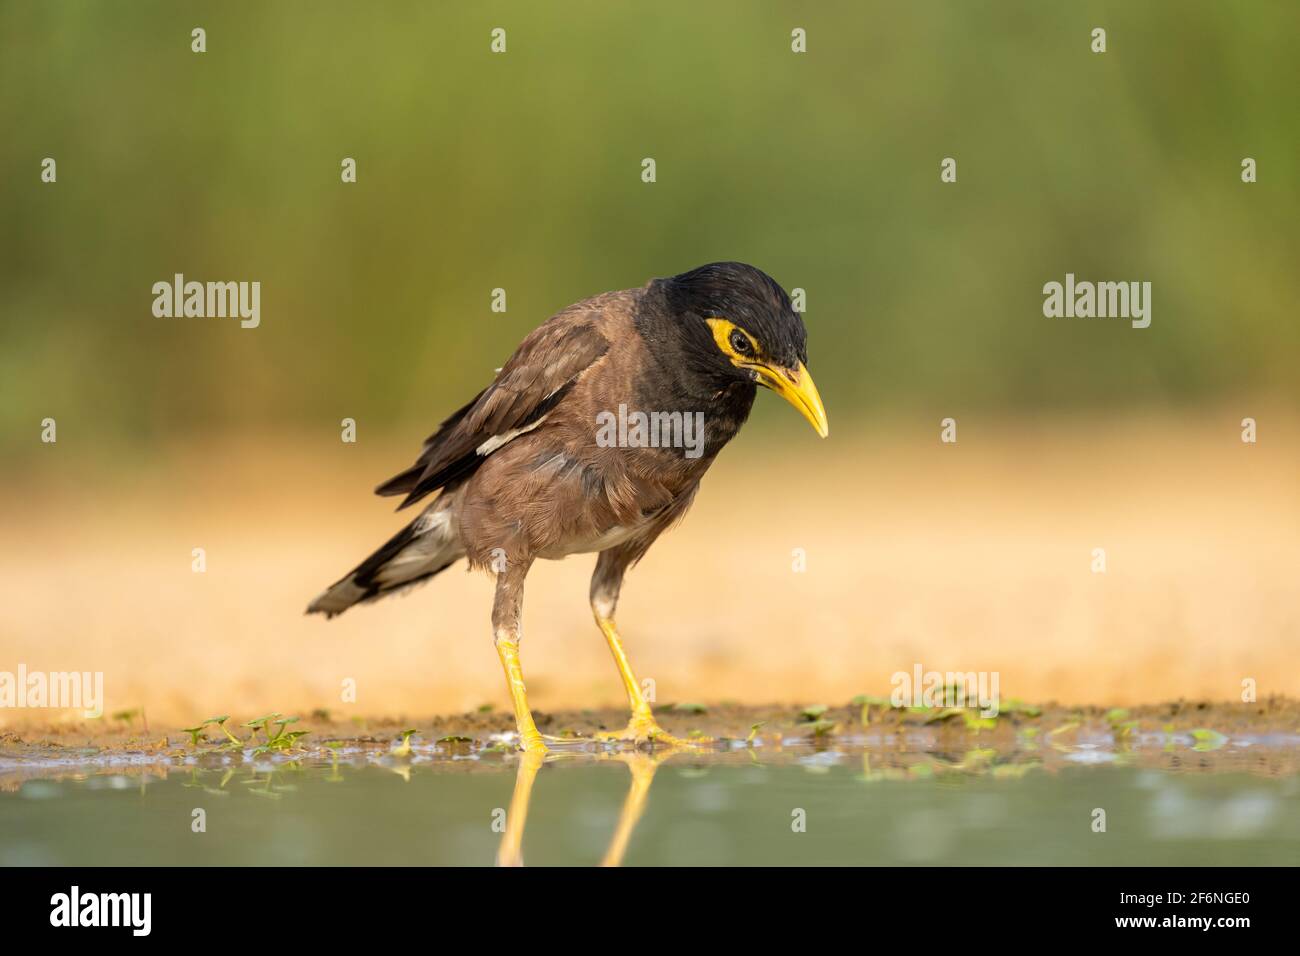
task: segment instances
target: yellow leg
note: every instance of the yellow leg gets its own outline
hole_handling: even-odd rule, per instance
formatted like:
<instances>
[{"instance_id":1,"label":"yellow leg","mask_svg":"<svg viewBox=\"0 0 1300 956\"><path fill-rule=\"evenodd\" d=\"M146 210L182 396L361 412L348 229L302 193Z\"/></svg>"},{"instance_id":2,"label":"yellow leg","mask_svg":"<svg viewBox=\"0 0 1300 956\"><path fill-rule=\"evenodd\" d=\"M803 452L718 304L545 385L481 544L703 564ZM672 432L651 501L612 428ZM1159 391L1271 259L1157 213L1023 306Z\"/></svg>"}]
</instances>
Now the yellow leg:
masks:
<instances>
[{"instance_id":1,"label":"yellow leg","mask_svg":"<svg viewBox=\"0 0 1300 956\"><path fill-rule=\"evenodd\" d=\"M653 742L676 746L688 746L692 744L711 742L711 738L700 737L688 740L675 737L663 730L654 719L652 711L632 671L618 635L613 619L596 615L596 621L606 639L626 690L631 711L631 718L627 727L622 732L605 732L596 735L602 739L626 740L637 742Z\"/></svg>"},{"instance_id":2,"label":"yellow leg","mask_svg":"<svg viewBox=\"0 0 1300 956\"><path fill-rule=\"evenodd\" d=\"M520 749L530 753L545 754L547 749L536 727L527 703L525 686L522 675L517 641L502 637L496 639L496 647L506 676L515 714Z\"/></svg>"},{"instance_id":3,"label":"yellow leg","mask_svg":"<svg viewBox=\"0 0 1300 956\"><path fill-rule=\"evenodd\" d=\"M613 836L601 864L604 867L617 867L621 864L632 834L645 809L649 791L657 766L665 757L654 757L640 753L619 755L631 772L632 780Z\"/></svg>"},{"instance_id":4,"label":"yellow leg","mask_svg":"<svg viewBox=\"0 0 1300 956\"><path fill-rule=\"evenodd\" d=\"M510 805L507 813L506 826L497 855L497 866L523 866L522 842L532 788L537 774L545 758L542 753L526 752L520 756L515 785Z\"/></svg>"}]
</instances>

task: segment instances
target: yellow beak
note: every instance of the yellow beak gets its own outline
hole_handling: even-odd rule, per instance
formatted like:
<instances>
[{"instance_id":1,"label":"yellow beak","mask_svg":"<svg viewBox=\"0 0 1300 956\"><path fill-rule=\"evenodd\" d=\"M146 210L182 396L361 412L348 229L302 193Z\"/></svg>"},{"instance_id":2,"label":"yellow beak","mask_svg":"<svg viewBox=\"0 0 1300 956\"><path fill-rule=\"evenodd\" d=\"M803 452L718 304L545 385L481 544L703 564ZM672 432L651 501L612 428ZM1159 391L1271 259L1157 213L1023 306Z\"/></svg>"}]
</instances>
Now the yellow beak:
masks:
<instances>
[{"instance_id":1,"label":"yellow beak","mask_svg":"<svg viewBox=\"0 0 1300 956\"><path fill-rule=\"evenodd\" d=\"M800 411L822 438L827 437L829 429L826 413L814 381L801 361L796 369L792 370L757 364L749 366L759 374L758 383L769 388L784 398Z\"/></svg>"}]
</instances>

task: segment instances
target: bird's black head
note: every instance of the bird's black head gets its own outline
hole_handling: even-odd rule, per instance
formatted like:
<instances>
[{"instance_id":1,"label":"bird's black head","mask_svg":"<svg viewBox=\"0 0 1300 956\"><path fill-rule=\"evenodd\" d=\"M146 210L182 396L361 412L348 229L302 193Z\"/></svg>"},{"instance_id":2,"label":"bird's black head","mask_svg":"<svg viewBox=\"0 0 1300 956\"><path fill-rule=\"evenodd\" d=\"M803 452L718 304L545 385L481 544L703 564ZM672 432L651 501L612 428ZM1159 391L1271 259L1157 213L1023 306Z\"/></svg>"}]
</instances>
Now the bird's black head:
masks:
<instances>
[{"instance_id":1,"label":"bird's black head","mask_svg":"<svg viewBox=\"0 0 1300 956\"><path fill-rule=\"evenodd\" d=\"M735 262L718 262L703 266L662 281L668 307L689 337L692 363L723 379L750 381L772 389L792 403L824 438L828 431L825 410L807 369L806 328L785 291L769 276L755 267Z\"/></svg>"}]
</instances>

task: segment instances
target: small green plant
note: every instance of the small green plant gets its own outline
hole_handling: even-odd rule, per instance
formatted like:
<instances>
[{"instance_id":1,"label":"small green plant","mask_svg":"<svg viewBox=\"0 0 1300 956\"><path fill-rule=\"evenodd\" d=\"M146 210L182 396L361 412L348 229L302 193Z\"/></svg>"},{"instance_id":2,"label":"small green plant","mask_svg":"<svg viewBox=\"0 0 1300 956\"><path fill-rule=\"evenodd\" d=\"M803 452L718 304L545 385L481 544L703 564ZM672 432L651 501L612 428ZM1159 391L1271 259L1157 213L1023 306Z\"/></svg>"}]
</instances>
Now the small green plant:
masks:
<instances>
[{"instance_id":1,"label":"small green plant","mask_svg":"<svg viewBox=\"0 0 1300 956\"><path fill-rule=\"evenodd\" d=\"M949 707L932 711L925 721L926 724L940 722L944 722L955 717L964 716L965 712L963 708L955 707Z\"/></svg>"},{"instance_id":2,"label":"small green plant","mask_svg":"<svg viewBox=\"0 0 1300 956\"><path fill-rule=\"evenodd\" d=\"M987 729L991 730L996 728L998 721L997 716L989 717L984 717L979 711L972 709L968 709L963 711L962 715L967 729L975 731L977 733L981 730Z\"/></svg>"},{"instance_id":3,"label":"small green plant","mask_svg":"<svg viewBox=\"0 0 1300 956\"><path fill-rule=\"evenodd\" d=\"M961 717L966 728L976 732L986 729L995 729L997 725L997 717L985 717L977 710L972 708L952 707L947 707L933 713L925 719L926 724L944 722L956 717Z\"/></svg>"},{"instance_id":4,"label":"small green plant","mask_svg":"<svg viewBox=\"0 0 1300 956\"><path fill-rule=\"evenodd\" d=\"M760 729L765 725L766 721L760 721L751 725L750 731L746 738L746 743L752 747Z\"/></svg>"},{"instance_id":5,"label":"small green plant","mask_svg":"<svg viewBox=\"0 0 1300 956\"><path fill-rule=\"evenodd\" d=\"M707 713L707 708L702 704L686 702L681 702L673 705L672 709L674 712L701 715Z\"/></svg>"},{"instance_id":6,"label":"small green plant","mask_svg":"<svg viewBox=\"0 0 1300 956\"><path fill-rule=\"evenodd\" d=\"M816 720L805 725L812 730L815 738L819 739L833 735L838 725L836 722L828 720Z\"/></svg>"},{"instance_id":7,"label":"small green plant","mask_svg":"<svg viewBox=\"0 0 1300 956\"><path fill-rule=\"evenodd\" d=\"M1229 741L1226 736L1214 730L1205 728L1197 728L1189 731L1195 742L1192 748L1199 752L1207 752L1222 748Z\"/></svg>"},{"instance_id":8,"label":"small green plant","mask_svg":"<svg viewBox=\"0 0 1300 956\"><path fill-rule=\"evenodd\" d=\"M143 708L136 709L128 709L115 712L111 715L113 720L126 723L130 729L133 725L135 718L140 717L142 724L142 728L145 733L148 733L148 726L146 714Z\"/></svg>"},{"instance_id":9,"label":"small green plant","mask_svg":"<svg viewBox=\"0 0 1300 956\"><path fill-rule=\"evenodd\" d=\"M206 726L214 724L224 733L227 738L229 743L242 746L243 741L232 733L225 725L225 722L230 719L228 715L220 715L208 718L202 722L201 726Z\"/></svg>"},{"instance_id":10,"label":"small green plant","mask_svg":"<svg viewBox=\"0 0 1300 956\"><path fill-rule=\"evenodd\" d=\"M191 728L183 728L183 732L190 734L192 746L198 748L201 738L206 739L204 735L207 727L215 724L225 735L229 744L242 746L243 742L225 727L225 721L229 720L229 715L221 715L207 718Z\"/></svg>"},{"instance_id":11,"label":"small green plant","mask_svg":"<svg viewBox=\"0 0 1300 956\"><path fill-rule=\"evenodd\" d=\"M852 705L860 708L860 721L864 727L870 725L870 710L871 706L884 707L892 707L891 701L887 698L864 694L855 696L851 701Z\"/></svg>"},{"instance_id":12,"label":"small green plant","mask_svg":"<svg viewBox=\"0 0 1300 956\"><path fill-rule=\"evenodd\" d=\"M298 717L285 717L277 712L250 721L243 725L253 729L254 737L249 739L250 744L255 739L257 730L261 729L265 737L264 743L254 748L252 753L263 754L274 751L288 751L293 749L300 738L307 735L308 731L296 731L286 732L285 727L298 721Z\"/></svg>"},{"instance_id":13,"label":"small green plant","mask_svg":"<svg viewBox=\"0 0 1300 956\"><path fill-rule=\"evenodd\" d=\"M1008 699L1001 707L1000 711L1009 715L1019 714L1030 717L1037 717L1041 716L1042 712L1041 708L1026 703L1018 699Z\"/></svg>"},{"instance_id":14,"label":"small green plant","mask_svg":"<svg viewBox=\"0 0 1300 956\"><path fill-rule=\"evenodd\" d=\"M805 707L800 714L800 720L807 722L817 722L829 709L825 704L816 704Z\"/></svg>"},{"instance_id":15,"label":"small green plant","mask_svg":"<svg viewBox=\"0 0 1300 956\"><path fill-rule=\"evenodd\" d=\"M400 742L395 740L391 748L391 753L395 756L405 757L411 755L411 749L410 738L419 732L414 728L409 728L402 731L400 737Z\"/></svg>"},{"instance_id":16,"label":"small green plant","mask_svg":"<svg viewBox=\"0 0 1300 956\"><path fill-rule=\"evenodd\" d=\"M1125 708L1116 708L1109 709L1105 716L1111 727L1113 735L1120 741L1130 737L1137 731L1139 724L1137 720L1130 719L1130 712Z\"/></svg>"},{"instance_id":17,"label":"small green plant","mask_svg":"<svg viewBox=\"0 0 1300 956\"><path fill-rule=\"evenodd\" d=\"M298 739L306 735L307 731L294 731L292 732L279 734L265 743L254 748L253 752L257 754L263 754L274 751L289 751L294 748Z\"/></svg>"},{"instance_id":18,"label":"small green plant","mask_svg":"<svg viewBox=\"0 0 1300 956\"><path fill-rule=\"evenodd\" d=\"M270 722L281 716L278 712L257 718L243 724L254 731L254 737L260 728L266 736L268 743L271 738L269 726Z\"/></svg>"},{"instance_id":19,"label":"small green plant","mask_svg":"<svg viewBox=\"0 0 1300 956\"><path fill-rule=\"evenodd\" d=\"M1126 738L1130 737L1136 733L1139 726L1139 721L1135 720L1130 720L1120 723L1112 724L1112 729L1115 736L1119 738Z\"/></svg>"}]
</instances>

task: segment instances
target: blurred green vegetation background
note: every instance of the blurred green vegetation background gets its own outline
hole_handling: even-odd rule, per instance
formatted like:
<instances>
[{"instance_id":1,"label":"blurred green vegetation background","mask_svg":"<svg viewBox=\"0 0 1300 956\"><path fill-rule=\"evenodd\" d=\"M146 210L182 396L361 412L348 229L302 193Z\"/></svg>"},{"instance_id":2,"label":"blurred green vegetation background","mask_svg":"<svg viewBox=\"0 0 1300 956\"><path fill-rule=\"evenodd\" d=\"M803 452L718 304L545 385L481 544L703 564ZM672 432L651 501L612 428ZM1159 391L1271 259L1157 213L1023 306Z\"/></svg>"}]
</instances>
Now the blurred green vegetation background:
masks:
<instances>
[{"instance_id":1,"label":"blurred green vegetation background","mask_svg":"<svg viewBox=\"0 0 1300 956\"><path fill-rule=\"evenodd\" d=\"M835 426L892 415L1186 407L1260 394L1292 404L1299 396L1297 157L1300 153L1300 5L1291 0L1044 3L1040 0L894 3L620 2L91 2L2 0L0 7L0 411L6 457L34 454L43 416L86 442L145 444L199 429L336 428L344 415L377 430L415 422L421 433L482 386L529 329L574 300L723 258L748 261L807 293L811 364ZM1045 319L1041 287L1069 272L1090 280L1151 280L1154 322L1144 331L1117 320ZM261 280L261 328L244 331L234 319L155 319L151 285L179 273L193 280ZM940 184L940 160L958 159L958 183ZM1259 161L1259 183L1240 182L1244 156ZM45 156L58 160L58 184L39 182ZM357 159L358 183L340 182L341 158ZM1090 30L1108 30L1108 53L1091 53ZM507 289L508 313L489 311L492 288ZM507 54L489 52L492 28L507 30ZM755 417L773 423L789 411L761 402ZM791 53L792 28L806 28L808 53ZM207 53L191 53L191 29L207 30ZM642 158L656 159L658 182L641 182Z\"/></svg>"}]
</instances>

